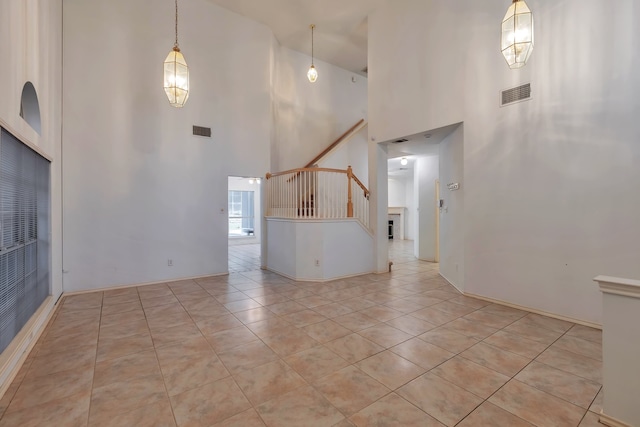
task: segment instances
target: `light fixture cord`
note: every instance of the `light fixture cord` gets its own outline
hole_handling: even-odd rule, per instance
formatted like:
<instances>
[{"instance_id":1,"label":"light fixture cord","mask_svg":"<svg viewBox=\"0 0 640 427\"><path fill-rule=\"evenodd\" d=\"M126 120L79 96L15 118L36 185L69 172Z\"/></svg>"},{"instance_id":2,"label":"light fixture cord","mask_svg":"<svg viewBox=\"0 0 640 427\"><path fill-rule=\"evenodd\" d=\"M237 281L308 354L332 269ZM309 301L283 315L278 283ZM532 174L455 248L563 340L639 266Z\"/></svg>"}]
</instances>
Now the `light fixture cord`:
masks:
<instances>
[{"instance_id":1,"label":"light fixture cord","mask_svg":"<svg viewBox=\"0 0 640 427\"><path fill-rule=\"evenodd\" d=\"M312 32L312 67L314 64L314 29L315 25L312 24L311 26Z\"/></svg>"},{"instance_id":2,"label":"light fixture cord","mask_svg":"<svg viewBox=\"0 0 640 427\"><path fill-rule=\"evenodd\" d=\"M175 0L175 41L174 48L178 48L179 47L178 42L178 2L179 1Z\"/></svg>"}]
</instances>

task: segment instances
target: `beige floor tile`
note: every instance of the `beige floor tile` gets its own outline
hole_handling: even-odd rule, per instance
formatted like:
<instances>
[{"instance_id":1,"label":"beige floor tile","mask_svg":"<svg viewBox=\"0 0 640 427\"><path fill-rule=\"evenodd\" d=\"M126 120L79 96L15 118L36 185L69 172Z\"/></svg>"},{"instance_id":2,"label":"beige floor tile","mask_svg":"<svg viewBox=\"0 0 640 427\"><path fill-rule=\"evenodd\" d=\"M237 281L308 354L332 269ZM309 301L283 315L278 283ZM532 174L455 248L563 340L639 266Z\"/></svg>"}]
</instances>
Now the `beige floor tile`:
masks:
<instances>
[{"instance_id":1,"label":"beige floor tile","mask_svg":"<svg viewBox=\"0 0 640 427\"><path fill-rule=\"evenodd\" d=\"M358 311L375 306L376 304L370 301L364 300L358 296L354 298L350 298L346 300L340 300L340 304L354 311ZM327 303L331 302L327 300ZM301 300L299 302L303 303ZM322 305L321 303L317 305Z\"/></svg>"},{"instance_id":2,"label":"beige floor tile","mask_svg":"<svg viewBox=\"0 0 640 427\"><path fill-rule=\"evenodd\" d=\"M235 316L229 313L221 316L211 317L197 322L197 326L203 334L208 335L212 335L218 332L231 329L242 327L243 323L238 320Z\"/></svg>"},{"instance_id":3,"label":"beige floor tile","mask_svg":"<svg viewBox=\"0 0 640 427\"><path fill-rule=\"evenodd\" d=\"M229 377L171 397L171 403L178 426L207 427L250 409L251 405L233 379ZM217 402L213 406L211 402Z\"/></svg>"},{"instance_id":4,"label":"beige floor tile","mask_svg":"<svg viewBox=\"0 0 640 427\"><path fill-rule=\"evenodd\" d=\"M519 335L525 338L542 343L543 344L549 345L556 341L559 337L563 335L563 332L555 331L543 328L539 326L530 324L530 323L521 319L502 329L505 330L504 331Z\"/></svg>"},{"instance_id":5,"label":"beige floor tile","mask_svg":"<svg viewBox=\"0 0 640 427\"><path fill-rule=\"evenodd\" d=\"M95 330L88 333L73 334L56 337L51 337L45 336L42 342L38 344L38 351L37 355L40 357L60 352L65 352L80 347L93 345L97 345L99 332L97 328Z\"/></svg>"},{"instance_id":6,"label":"beige floor tile","mask_svg":"<svg viewBox=\"0 0 640 427\"><path fill-rule=\"evenodd\" d=\"M0 420L0 427L12 427L16 426L25 427L38 427L51 425L52 420L55 420L55 425L70 427L86 427L89 413L90 395L90 390L87 389L73 395L63 396L29 407L15 411L8 411Z\"/></svg>"},{"instance_id":7,"label":"beige floor tile","mask_svg":"<svg viewBox=\"0 0 640 427\"><path fill-rule=\"evenodd\" d=\"M529 363L531 359L520 356L483 343L479 343L459 354L461 356L476 363L511 377L517 373Z\"/></svg>"},{"instance_id":8,"label":"beige floor tile","mask_svg":"<svg viewBox=\"0 0 640 427\"><path fill-rule=\"evenodd\" d=\"M484 325L474 321L463 318L460 318L441 326L445 329L451 331L476 339L481 340L489 336L498 331L498 329Z\"/></svg>"},{"instance_id":9,"label":"beige floor tile","mask_svg":"<svg viewBox=\"0 0 640 427\"><path fill-rule=\"evenodd\" d=\"M296 327L300 328L317 323L321 322L326 319L326 317L311 310L304 310L297 312L282 316L283 319L289 322Z\"/></svg>"},{"instance_id":10,"label":"beige floor tile","mask_svg":"<svg viewBox=\"0 0 640 427\"><path fill-rule=\"evenodd\" d=\"M444 425L442 424L402 398L395 393L391 393L377 401L350 417L350 421L358 427L400 426L441 427Z\"/></svg>"},{"instance_id":11,"label":"beige floor tile","mask_svg":"<svg viewBox=\"0 0 640 427\"><path fill-rule=\"evenodd\" d=\"M405 313L388 307L379 305L372 307L359 311L359 313L363 314L379 322L386 322L392 319L403 316Z\"/></svg>"},{"instance_id":12,"label":"beige floor tile","mask_svg":"<svg viewBox=\"0 0 640 427\"><path fill-rule=\"evenodd\" d=\"M261 338L273 335L279 335L288 331L295 327L288 322L278 317L270 318L247 324L246 326L255 334Z\"/></svg>"},{"instance_id":13,"label":"beige floor tile","mask_svg":"<svg viewBox=\"0 0 640 427\"><path fill-rule=\"evenodd\" d=\"M480 309L481 311L500 316L507 317L515 321L527 315L528 313L524 311L496 304L490 304Z\"/></svg>"},{"instance_id":14,"label":"beige floor tile","mask_svg":"<svg viewBox=\"0 0 640 427\"><path fill-rule=\"evenodd\" d=\"M235 328L226 330L215 333L211 335L207 335L206 337L215 351L219 353L230 350L235 347L255 341L259 338L251 332L247 327L242 326Z\"/></svg>"},{"instance_id":15,"label":"beige floor tile","mask_svg":"<svg viewBox=\"0 0 640 427\"><path fill-rule=\"evenodd\" d=\"M592 412L587 412L578 427L602 427L605 425L601 423L599 421L599 415L596 414Z\"/></svg>"},{"instance_id":16,"label":"beige floor tile","mask_svg":"<svg viewBox=\"0 0 640 427\"><path fill-rule=\"evenodd\" d=\"M389 348L414 337L413 336L386 324L381 323L366 329L358 332L358 334L371 341L385 348Z\"/></svg>"},{"instance_id":17,"label":"beige floor tile","mask_svg":"<svg viewBox=\"0 0 640 427\"><path fill-rule=\"evenodd\" d=\"M602 344L597 342L586 340L572 336L565 335L556 341L552 346L553 348L557 348L591 358L602 361Z\"/></svg>"},{"instance_id":18,"label":"beige floor tile","mask_svg":"<svg viewBox=\"0 0 640 427\"><path fill-rule=\"evenodd\" d=\"M414 338L389 349L390 351L400 356L425 369L429 370L439 365L454 356L454 354L439 347L421 340L418 338Z\"/></svg>"},{"instance_id":19,"label":"beige floor tile","mask_svg":"<svg viewBox=\"0 0 640 427\"><path fill-rule=\"evenodd\" d=\"M433 308L448 313L457 317L461 317L477 310L476 308L454 303L449 301L445 301L431 306Z\"/></svg>"},{"instance_id":20,"label":"beige floor tile","mask_svg":"<svg viewBox=\"0 0 640 427\"><path fill-rule=\"evenodd\" d=\"M435 345L453 353L459 353L471 347L479 342L477 339L465 336L447 329L441 327L427 332L419 336L420 339Z\"/></svg>"},{"instance_id":21,"label":"beige floor tile","mask_svg":"<svg viewBox=\"0 0 640 427\"><path fill-rule=\"evenodd\" d=\"M101 326L99 341L121 339L129 336L145 334L149 334L149 328L145 319L143 318L139 320L133 320L107 326Z\"/></svg>"},{"instance_id":22,"label":"beige floor tile","mask_svg":"<svg viewBox=\"0 0 640 427\"><path fill-rule=\"evenodd\" d=\"M203 289L199 289L192 292L186 293L181 293L175 294L177 299L182 303L186 303L190 301L201 301L206 300L211 298L210 294Z\"/></svg>"},{"instance_id":23,"label":"beige floor tile","mask_svg":"<svg viewBox=\"0 0 640 427\"><path fill-rule=\"evenodd\" d=\"M263 427L266 426L258 414L254 409L250 409L243 412L214 425L211 427Z\"/></svg>"},{"instance_id":24,"label":"beige floor tile","mask_svg":"<svg viewBox=\"0 0 640 427\"><path fill-rule=\"evenodd\" d=\"M372 356L357 363L356 366L389 389L394 390L423 374L425 369L407 360L388 350Z\"/></svg>"},{"instance_id":25,"label":"beige floor tile","mask_svg":"<svg viewBox=\"0 0 640 427\"><path fill-rule=\"evenodd\" d=\"M294 301L286 301L267 306L267 309L279 316L281 316L305 310L307 309L305 306Z\"/></svg>"},{"instance_id":26,"label":"beige floor tile","mask_svg":"<svg viewBox=\"0 0 640 427\"><path fill-rule=\"evenodd\" d=\"M514 378L522 382L581 407L588 409L602 386L599 384L560 370L556 369L544 364L534 361L524 369Z\"/></svg>"},{"instance_id":27,"label":"beige floor tile","mask_svg":"<svg viewBox=\"0 0 640 427\"><path fill-rule=\"evenodd\" d=\"M38 377L72 369L84 369L89 367L93 367L95 363L97 347L94 343L86 346L75 347L67 351L63 351L34 358L29 368L28 373L30 377Z\"/></svg>"},{"instance_id":28,"label":"beige floor tile","mask_svg":"<svg viewBox=\"0 0 640 427\"><path fill-rule=\"evenodd\" d=\"M234 316L244 324L246 325L268 319L278 317L272 312L264 307L263 307L253 309L234 313Z\"/></svg>"},{"instance_id":29,"label":"beige floor tile","mask_svg":"<svg viewBox=\"0 0 640 427\"><path fill-rule=\"evenodd\" d=\"M342 412L345 416L349 416L359 411L389 393L389 389L361 370L353 366L348 366L328 376L322 378L313 383L315 388L323 394L329 401L334 406Z\"/></svg>"},{"instance_id":30,"label":"beige floor tile","mask_svg":"<svg viewBox=\"0 0 640 427\"><path fill-rule=\"evenodd\" d=\"M386 323L391 326L404 332L415 336L420 335L435 328L437 326L426 321L409 315L404 316L395 318L388 321Z\"/></svg>"},{"instance_id":31,"label":"beige floor tile","mask_svg":"<svg viewBox=\"0 0 640 427\"><path fill-rule=\"evenodd\" d=\"M154 345L156 348L181 342L186 340L198 338L204 338L200 330L194 323L187 323L177 326L161 329L150 330Z\"/></svg>"},{"instance_id":32,"label":"beige floor tile","mask_svg":"<svg viewBox=\"0 0 640 427\"><path fill-rule=\"evenodd\" d=\"M355 312L333 318L332 320L344 327L352 331L356 332L370 327L375 325L379 323L378 320L374 319L359 312Z\"/></svg>"},{"instance_id":33,"label":"beige floor tile","mask_svg":"<svg viewBox=\"0 0 640 427\"><path fill-rule=\"evenodd\" d=\"M136 289L133 287L131 292L117 295L109 295L105 294L103 298L103 309L109 307L131 303L140 303L140 299Z\"/></svg>"},{"instance_id":34,"label":"beige floor tile","mask_svg":"<svg viewBox=\"0 0 640 427\"><path fill-rule=\"evenodd\" d=\"M147 321L148 325L151 330L155 330L164 329L181 325L194 323L194 321L189 314L185 311L181 312L175 313L168 313L163 316L153 315L155 316L147 316Z\"/></svg>"},{"instance_id":35,"label":"beige floor tile","mask_svg":"<svg viewBox=\"0 0 640 427\"><path fill-rule=\"evenodd\" d=\"M501 349L507 351L529 358L535 358L548 347L548 345L522 337L522 336L501 330L483 340L485 343Z\"/></svg>"},{"instance_id":36,"label":"beige floor tile","mask_svg":"<svg viewBox=\"0 0 640 427\"><path fill-rule=\"evenodd\" d=\"M175 282L170 282L168 285L172 292L177 295L180 294L186 294L199 291L203 289L194 281L192 280L185 280L181 281Z\"/></svg>"},{"instance_id":37,"label":"beige floor tile","mask_svg":"<svg viewBox=\"0 0 640 427\"><path fill-rule=\"evenodd\" d=\"M386 307L388 307L406 314L425 308L425 306L409 299L396 299L382 304Z\"/></svg>"},{"instance_id":38,"label":"beige floor tile","mask_svg":"<svg viewBox=\"0 0 640 427\"><path fill-rule=\"evenodd\" d=\"M154 296L157 294L149 294L150 298L144 298L143 294L141 294L141 302L144 309L155 308L179 303L178 299L175 296L169 289L167 294L158 294L158 296Z\"/></svg>"},{"instance_id":39,"label":"beige floor tile","mask_svg":"<svg viewBox=\"0 0 640 427\"><path fill-rule=\"evenodd\" d=\"M92 293L82 294L78 295L66 296L65 295L62 307L66 310L80 310L102 306L103 292L94 292Z\"/></svg>"},{"instance_id":40,"label":"beige floor tile","mask_svg":"<svg viewBox=\"0 0 640 427\"><path fill-rule=\"evenodd\" d=\"M7 410L7 414L13 412L36 406L65 397L87 392L91 391L91 384L93 376L93 370L91 366L80 369L76 368L58 372L43 376L34 377L26 376L20 385Z\"/></svg>"},{"instance_id":41,"label":"beige floor tile","mask_svg":"<svg viewBox=\"0 0 640 427\"><path fill-rule=\"evenodd\" d=\"M456 426L461 427L470 427L493 426L499 427L503 426L507 427L532 427L532 424L488 402L484 402L461 422Z\"/></svg>"},{"instance_id":42,"label":"beige floor tile","mask_svg":"<svg viewBox=\"0 0 640 427\"><path fill-rule=\"evenodd\" d=\"M349 365L348 362L325 346L318 346L295 354L286 358L285 361L304 378L309 381L315 380L333 373Z\"/></svg>"},{"instance_id":43,"label":"beige floor tile","mask_svg":"<svg viewBox=\"0 0 640 427\"><path fill-rule=\"evenodd\" d=\"M218 357L212 350L207 352L185 353L181 358L172 358L166 359L160 358L160 363L165 384L169 396L173 396L181 393L221 379L229 376L230 374Z\"/></svg>"},{"instance_id":44,"label":"beige floor tile","mask_svg":"<svg viewBox=\"0 0 640 427\"><path fill-rule=\"evenodd\" d=\"M396 392L401 396L421 409L440 422L448 426L453 426L475 409L483 401L479 397L431 373L426 373L402 387Z\"/></svg>"},{"instance_id":45,"label":"beige floor tile","mask_svg":"<svg viewBox=\"0 0 640 427\"><path fill-rule=\"evenodd\" d=\"M106 305L103 307L102 314L106 316L111 316L128 312L135 311L142 311L142 305L139 299L133 302L129 302L118 304L110 305Z\"/></svg>"},{"instance_id":46,"label":"beige floor tile","mask_svg":"<svg viewBox=\"0 0 640 427\"><path fill-rule=\"evenodd\" d=\"M341 421L344 417L329 401L311 387L304 386L269 401L261 405L256 408L259 414L269 427L293 427L297 426L314 427L330 427Z\"/></svg>"},{"instance_id":47,"label":"beige floor tile","mask_svg":"<svg viewBox=\"0 0 640 427\"><path fill-rule=\"evenodd\" d=\"M410 315L429 322L437 326L440 326L450 322L458 318L459 316L436 309L432 307L427 307L427 308L411 313Z\"/></svg>"},{"instance_id":48,"label":"beige floor tile","mask_svg":"<svg viewBox=\"0 0 640 427\"><path fill-rule=\"evenodd\" d=\"M196 321L230 314L230 312L221 304L210 298L202 298L199 299L183 301L182 305L192 318Z\"/></svg>"},{"instance_id":49,"label":"beige floor tile","mask_svg":"<svg viewBox=\"0 0 640 427\"><path fill-rule=\"evenodd\" d=\"M326 343L325 345L350 363L354 363L380 352L384 350L384 347L370 341L355 333Z\"/></svg>"},{"instance_id":50,"label":"beige floor tile","mask_svg":"<svg viewBox=\"0 0 640 427\"><path fill-rule=\"evenodd\" d=\"M537 327L539 327L563 333L566 332L574 326L573 323L533 313L531 313L526 316L522 318L522 323Z\"/></svg>"},{"instance_id":51,"label":"beige floor tile","mask_svg":"<svg viewBox=\"0 0 640 427\"><path fill-rule=\"evenodd\" d=\"M93 381L93 387L95 388L114 383L122 382L141 377L151 376L160 374L160 369L155 351L151 348L150 350L100 362L96 364Z\"/></svg>"},{"instance_id":52,"label":"beige floor tile","mask_svg":"<svg viewBox=\"0 0 640 427\"><path fill-rule=\"evenodd\" d=\"M493 370L477 364L459 356L457 356L432 369L432 373L474 394L484 399L486 399L507 382L511 378Z\"/></svg>"},{"instance_id":53,"label":"beige floor tile","mask_svg":"<svg viewBox=\"0 0 640 427\"><path fill-rule=\"evenodd\" d=\"M273 335L262 337L262 340L275 352L281 357L284 357L317 346L319 343L302 330L293 328L278 335Z\"/></svg>"},{"instance_id":54,"label":"beige floor tile","mask_svg":"<svg viewBox=\"0 0 640 427\"><path fill-rule=\"evenodd\" d=\"M253 405L258 405L266 401L300 387L306 384L302 377L299 375L284 362L280 360L265 364L239 374L234 377L238 385Z\"/></svg>"},{"instance_id":55,"label":"beige floor tile","mask_svg":"<svg viewBox=\"0 0 640 427\"><path fill-rule=\"evenodd\" d=\"M98 343L97 362L99 362L132 354L147 350L153 348L153 344L150 333L148 332L145 334L135 335L113 340L102 340Z\"/></svg>"},{"instance_id":56,"label":"beige floor tile","mask_svg":"<svg viewBox=\"0 0 640 427\"><path fill-rule=\"evenodd\" d=\"M163 401L167 399L167 394L161 374L157 373L152 375L105 385L100 387L94 387L92 393L90 415L90 423L95 419L107 418L113 416L145 406Z\"/></svg>"},{"instance_id":57,"label":"beige floor tile","mask_svg":"<svg viewBox=\"0 0 640 427\"><path fill-rule=\"evenodd\" d=\"M463 317L464 319L484 325L490 327L498 329L504 328L515 321L508 318L484 312L479 310L468 314Z\"/></svg>"},{"instance_id":58,"label":"beige floor tile","mask_svg":"<svg viewBox=\"0 0 640 427\"><path fill-rule=\"evenodd\" d=\"M590 404L589 410L597 414L600 414L603 408L603 388L601 388L591 405Z\"/></svg>"},{"instance_id":59,"label":"beige floor tile","mask_svg":"<svg viewBox=\"0 0 640 427\"><path fill-rule=\"evenodd\" d=\"M47 336L50 338L68 334L73 334L90 333L99 327L99 319L97 318L85 319L78 319L63 321L56 319L51 325L47 332Z\"/></svg>"},{"instance_id":60,"label":"beige floor tile","mask_svg":"<svg viewBox=\"0 0 640 427\"><path fill-rule=\"evenodd\" d=\"M140 299L144 301L145 300L169 296L173 296L173 293L167 285L161 284L159 285L152 285L139 287L138 291Z\"/></svg>"},{"instance_id":61,"label":"beige floor tile","mask_svg":"<svg viewBox=\"0 0 640 427\"><path fill-rule=\"evenodd\" d=\"M441 303L450 298L454 295L447 292L446 297L442 297L442 295L435 295L431 294L427 295L427 294L416 295L406 298L406 299L421 305L425 308Z\"/></svg>"},{"instance_id":62,"label":"beige floor tile","mask_svg":"<svg viewBox=\"0 0 640 427\"><path fill-rule=\"evenodd\" d=\"M58 309L46 330L47 332L51 328L54 323L59 322L63 322L72 321L80 319L91 320L99 319L101 315L102 311L102 307L99 306L81 310L66 310L62 307Z\"/></svg>"},{"instance_id":63,"label":"beige floor tile","mask_svg":"<svg viewBox=\"0 0 640 427\"><path fill-rule=\"evenodd\" d=\"M106 414L102 417L93 417L88 427L121 427L125 426L146 427L175 427L176 425L171 406L170 401L166 398L157 402L134 409L128 412L120 413L110 413Z\"/></svg>"},{"instance_id":64,"label":"beige floor tile","mask_svg":"<svg viewBox=\"0 0 640 427\"><path fill-rule=\"evenodd\" d=\"M317 341L323 343L351 334L350 330L331 320L324 320L324 321L306 326L302 328L307 334Z\"/></svg>"},{"instance_id":65,"label":"beige floor tile","mask_svg":"<svg viewBox=\"0 0 640 427\"><path fill-rule=\"evenodd\" d=\"M338 303L334 302L334 303L327 304L319 306L313 308L314 311L328 318L335 318L347 314L351 313L354 311L348 307Z\"/></svg>"},{"instance_id":66,"label":"beige floor tile","mask_svg":"<svg viewBox=\"0 0 640 427\"><path fill-rule=\"evenodd\" d=\"M146 321L145 313L142 308L137 308L137 309L119 313L110 314L104 311L100 320L100 328L110 327L129 324L131 322L142 321Z\"/></svg>"},{"instance_id":67,"label":"beige floor tile","mask_svg":"<svg viewBox=\"0 0 640 427\"><path fill-rule=\"evenodd\" d=\"M269 347L261 341L253 341L253 342L236 347L226 352L217 353L219 357L225 365L228 370L233 374L238 374L244 371L279 359L279 356Z\"/></svg>"},{"instance_id":68,"label":"beige floor tile","mask_svg":"<svg viewBox=\"0 0 640 427\"><path fill-rule=\"evenodd\" d=\"M570 352L555 348L549 348L536 358L536 361L540 362L564 371L587 379L600 384L602 383L602 362L597 360Z\"/></svg>"},{"instance_id":69,"label":"beige floor tile","mask_svg":"<svg viewBox=\"0 0 640 427\"><path fill-rule=\"evenodd\" d=\"M265 306L276 304L291 300L288 296L281 294L274 293L274 294L263 295L261 296L253 297L253 299L262 305Z\"/></svg>"},{"instance_id":70,"label":"beige floor tile","mask_svg":"<svg viewBox=\"0 0 640 427\"><path fill-rule=\"evenodd\" d=\"M559 427L566 426L577 426L582 418L586 410L580 408L565 401L552 396L537 389L529 386L516 380L512 380L502 388L489 399L490 402L506 410L519 417L539 426L555 426Z\"/></svg>"},{"instance_id":71,"label":"beige floor tile","mask_svg":"<svg viewBox=\"0 0 640 427\"><path fill-rule=\"evenodd\" d=\"M489 302L475 298L466 296L458 296L447 300L454 303L460 304L478 309L482 308L491 304Z\"/></svg>"},{"instance_id":72,"label":"beige floor tile","mask_svg":"<svg viewBox=\"0 0 640 427\"><path fill-rule=\"evenodd\" d=\"M588 327L581 325L574 325L566 334L566 335L575 337L602 344L602 330Z\"/></svg>"}]
</instances>

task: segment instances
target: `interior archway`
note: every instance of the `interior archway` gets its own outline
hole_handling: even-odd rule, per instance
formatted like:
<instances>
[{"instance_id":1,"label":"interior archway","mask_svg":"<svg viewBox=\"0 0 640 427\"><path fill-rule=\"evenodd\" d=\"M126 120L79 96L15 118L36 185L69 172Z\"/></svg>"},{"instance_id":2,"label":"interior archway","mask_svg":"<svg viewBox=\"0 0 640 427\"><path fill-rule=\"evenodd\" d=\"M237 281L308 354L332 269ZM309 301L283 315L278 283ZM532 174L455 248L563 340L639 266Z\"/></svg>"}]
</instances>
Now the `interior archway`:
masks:
<instances>
[{"instance_id":1,"label":"interior archway","mask_svg":"<svg viewBox=\"0 0 640 427\"><path fill-rule=\"evenodd\" d=\"M41 119L38 98L34 85L29 81L25 83L22 91L20 109L20 115L39 135L41 132Z\"/></svg>"}]
</instances>

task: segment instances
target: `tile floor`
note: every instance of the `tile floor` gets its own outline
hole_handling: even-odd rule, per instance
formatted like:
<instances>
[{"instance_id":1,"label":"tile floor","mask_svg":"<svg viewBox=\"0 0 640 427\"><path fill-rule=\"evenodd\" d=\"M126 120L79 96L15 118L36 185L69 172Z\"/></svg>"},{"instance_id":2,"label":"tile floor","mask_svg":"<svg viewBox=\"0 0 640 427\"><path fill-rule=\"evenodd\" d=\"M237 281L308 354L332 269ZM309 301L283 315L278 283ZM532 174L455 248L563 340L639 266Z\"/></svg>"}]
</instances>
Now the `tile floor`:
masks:
<instances>
[{"instance_id":1,"label":"tile floor","mask_svg":"<svg viewBox=\"0 0 640 427\"><path fill-rule=\"evenodd\" d=\"M601 398L601 333L597 330L464 297L438 276L437 265L413 260L409 244L394 242L390 251L395 266L391 274L365 276L323 284L295 282L257 269L225 276L66 297L7 393L0 401L0 426L441 426L597 426Z\"/></svg>"}]
</instances>

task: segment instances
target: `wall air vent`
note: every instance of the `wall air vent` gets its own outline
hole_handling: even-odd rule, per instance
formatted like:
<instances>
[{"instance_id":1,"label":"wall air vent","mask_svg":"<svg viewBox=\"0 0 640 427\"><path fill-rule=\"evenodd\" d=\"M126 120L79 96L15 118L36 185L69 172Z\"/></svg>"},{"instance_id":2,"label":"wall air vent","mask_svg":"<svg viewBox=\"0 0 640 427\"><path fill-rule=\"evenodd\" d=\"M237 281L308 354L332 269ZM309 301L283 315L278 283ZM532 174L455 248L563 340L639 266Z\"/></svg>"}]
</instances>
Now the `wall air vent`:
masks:
<instances>
[{"instance_id":1,"label":"wall air vent","mask_svg":"<svg viewBox=\"0 0 640 427\"><path fill-rule=\"evenodd\" d=\"M197 126L193 125L193 135L197 136L208 137L210 138L212 134L211 129L212 128Z\"/></svg>"},{"instance_id":2,"label":"wall air vent","mask_svg":"<svg viewBox=\"0 0 640 427\"><path fill-rule=\"evenodd\" d=\"M515 103L531 99L531 85L532 84L529 83L513 88L505 90L501 92L501 106L504 106Z\"/></svg>"},{"instance_id":3,"label":"wall air vent","mask_svg":"<svg viewBox=\"0 0 640 427\"><path fill-rule=\"evenodd\" d=\"M402 142L407 142L408 140L409 139L402 138L394 141L392 141L392 143L397 144L404 143Z\"/></svg>"}]
</instances>

